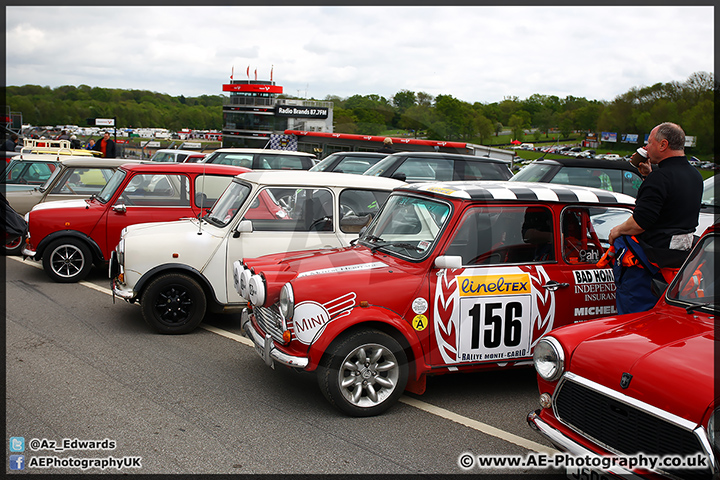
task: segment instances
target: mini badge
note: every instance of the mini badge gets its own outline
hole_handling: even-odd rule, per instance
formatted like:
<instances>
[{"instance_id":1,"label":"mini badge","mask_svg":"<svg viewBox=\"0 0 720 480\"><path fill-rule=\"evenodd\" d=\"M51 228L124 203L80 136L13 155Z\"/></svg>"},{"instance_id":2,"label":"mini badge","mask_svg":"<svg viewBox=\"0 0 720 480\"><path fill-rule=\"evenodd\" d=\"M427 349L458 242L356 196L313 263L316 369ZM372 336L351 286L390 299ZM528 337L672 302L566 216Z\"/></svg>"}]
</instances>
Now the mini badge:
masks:
<instances>
[{"instance_id":1,"label":"mini badge","mask_svg":"<svg viewBox=\"0 0 720 480\"><path fill-rule=\"evenodd\" d=\"M633 377L632 375L626 372L625 371L622 375L620 384L621 388L626 389L628 388Z\"/></svg>"},{"instance_id":2,"label":"mini badge","mask_svg":"<svg viewBox=\"0 0 720 480\"><path fill-rule=\"evenodd\" d=\"M428 305L428 301L421 297L419 297L412 301L412 309L414 313L419 314L423 314L427 311Z\"/></svg>"}]
</instances>

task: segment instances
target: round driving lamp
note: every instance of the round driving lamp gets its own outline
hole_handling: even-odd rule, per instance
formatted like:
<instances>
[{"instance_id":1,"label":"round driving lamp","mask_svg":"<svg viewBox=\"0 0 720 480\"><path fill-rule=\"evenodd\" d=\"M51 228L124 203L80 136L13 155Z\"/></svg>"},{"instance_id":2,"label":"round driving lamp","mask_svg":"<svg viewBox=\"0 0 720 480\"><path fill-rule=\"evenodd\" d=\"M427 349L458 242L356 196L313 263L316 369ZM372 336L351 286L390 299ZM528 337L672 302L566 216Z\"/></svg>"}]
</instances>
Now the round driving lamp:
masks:
<instances>
[{"instance_id":1,"label":"round driving lamp","mask_svg":"<svg viewBox=\"0 0 720 480\"><path fill-rule=\"evenodd\" d=\"M290 283L285 283L282 288L279 295L279 311L283 318L286 322L292 319L294 312L294 295L292 287Z\"/></svg>"},{"instance_id":2,"label":"round driving lamp","mask_svg":"<svg viewBox=\"0 0 720 480\"><path fill-rule=\"evenodd\" d=\"M554 381L559 379L564 370L564 355L562 347L557 340L552 337L545 337L539 341L534 350L533 356L533 360L535 368L540 377L547 381Z\"/></svg>"},{"instance_id":3,"label":"round driving lamp","mask_svg":"<svg viewBox=\"0 0 720 480\"><path fill-rule=\"evenodd\" d=\"M240 274L239 279L239 289L238 291L241 296L246 299L249 299L249 283L252 273L249 268L245 267Z\"/></svg>"},{"instance_id":4,"label":"round driving lamp","mask_svg":"<svg viewBox=\"0 0 720 480\"><path fill-rule=\"evenodd\" d=\"M264 304L266 296L265 280L262 274L255 274L250 277L248 284L248 290L249 296L248 298L253 305L257 306L261 306Z\"/></svg>"}]
</instances>

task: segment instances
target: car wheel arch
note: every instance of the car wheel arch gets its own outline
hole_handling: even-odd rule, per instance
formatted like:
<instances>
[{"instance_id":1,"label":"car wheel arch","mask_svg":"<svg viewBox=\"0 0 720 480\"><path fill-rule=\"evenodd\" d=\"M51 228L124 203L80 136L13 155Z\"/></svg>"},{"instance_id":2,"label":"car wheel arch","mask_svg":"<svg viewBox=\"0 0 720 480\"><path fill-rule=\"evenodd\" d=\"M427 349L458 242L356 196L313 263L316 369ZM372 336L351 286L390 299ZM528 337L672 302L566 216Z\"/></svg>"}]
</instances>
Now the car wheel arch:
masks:
<instances>
[{"instance_id":1,"label":"car wheel arch","mask_svg":"<svg viewBox=\"0 0 720 480\"><path fill-rule=\"evenodd\" d=\"M215 294L215 292L209 280L198 270L190 266L183 264L170 263L156 266L144 273L135 285L134 290L138 292L138 300L142 301L142 297L147 286L155 278L161 275L172 273L178 273L186 275L199 283L208 301L220 304Z\"/></svg>"},{"instance_id":2,"label":"car wheel arch","mask_svg":"<svg viewBox=\"0 0 720 480\"><path fill-rule=\"evenodd\" d=\"M56 240L68 237L69 238L79 239L87 245L91 251L93 262L100 262L107 261L103 255L100 246L89 236L81 232L73 230L65 230L54 232L42 239L37 245L35 258L42 258L44 254L45 249Z\"/></svg>"},{"instance_id":3,"label":"car wheel arch","mask_svg":"<svg viewBox=\"0 0 720 480\"><path fill-rule=\"evenodd\" d=\"M424 355L419 341L410 324L393 312L383 309L369 307L362 315L357 315L357 306L351 324L347 324L348 317L343 317L343 325L333 328L332 321L327 326L322 335L308 348L309 362L307 370L315 370L326 355L329 347L344 336L349 335L358 330L373 329L380 331L394 338L401 346L405 352L407 358L409 370L409 379L417 380L422 374L422 368L417 362L424 362Z\"/></svg>"}]
</instances>

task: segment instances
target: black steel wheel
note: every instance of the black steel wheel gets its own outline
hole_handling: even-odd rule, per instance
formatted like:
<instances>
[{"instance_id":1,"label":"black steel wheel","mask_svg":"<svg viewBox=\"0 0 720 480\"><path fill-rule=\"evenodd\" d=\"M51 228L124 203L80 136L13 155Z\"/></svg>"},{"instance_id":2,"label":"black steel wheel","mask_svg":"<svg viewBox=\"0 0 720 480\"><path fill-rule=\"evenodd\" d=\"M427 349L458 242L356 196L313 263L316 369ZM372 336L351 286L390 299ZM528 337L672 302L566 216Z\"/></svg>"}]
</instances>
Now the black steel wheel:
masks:
<instances>
[{"instance_id":1,"label":"black steel wheel","mask_svg":"<svg viewBox=\"0 0 720 480\"><path fill-rule=\"evenodd\" d=\"M191 332L200 324L204 317L206 309L206 299L204 291L198 282L186 275L178 273L169 273L159 276L151 281L143 293L141 299L141 304L143 316L146 322L157 331L164 334L182 334Z\"/></svg>"}]
</instances>

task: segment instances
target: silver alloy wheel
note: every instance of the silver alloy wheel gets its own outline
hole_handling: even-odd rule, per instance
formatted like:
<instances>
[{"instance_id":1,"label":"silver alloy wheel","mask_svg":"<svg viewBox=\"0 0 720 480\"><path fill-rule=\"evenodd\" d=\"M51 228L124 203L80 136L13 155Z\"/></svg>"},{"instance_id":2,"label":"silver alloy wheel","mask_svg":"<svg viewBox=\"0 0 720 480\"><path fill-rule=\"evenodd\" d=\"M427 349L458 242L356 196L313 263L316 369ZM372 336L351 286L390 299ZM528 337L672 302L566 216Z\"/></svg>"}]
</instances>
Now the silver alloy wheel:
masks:
<instances>
[{"instance_id":1,"label":"silver alloy wheel","mask_svg":"<svg viewBox=\"0 0 720 480\"><path fill-rule=\"evenodd\" d=\"M69 243L60 245L51 252L50 257L50 263L52 271L59 277L69 279L75 277L82 272L87 260L82 250L74 244Z\"/></svg>"},{"instance_id":2,"label":"silver alloy wheel","mask_svg":"<svg viewBox=\"0 0 720 480\"><path fill-rule=\"evenodd\" d=\"M379 344L365 344L354 349L344 358L338 371L338 385L343 396L350 404L363 408L372 407L383 403L396 389L400 372L400 367L396 358L388 348Z\"/></svg>"}]
</instances>

